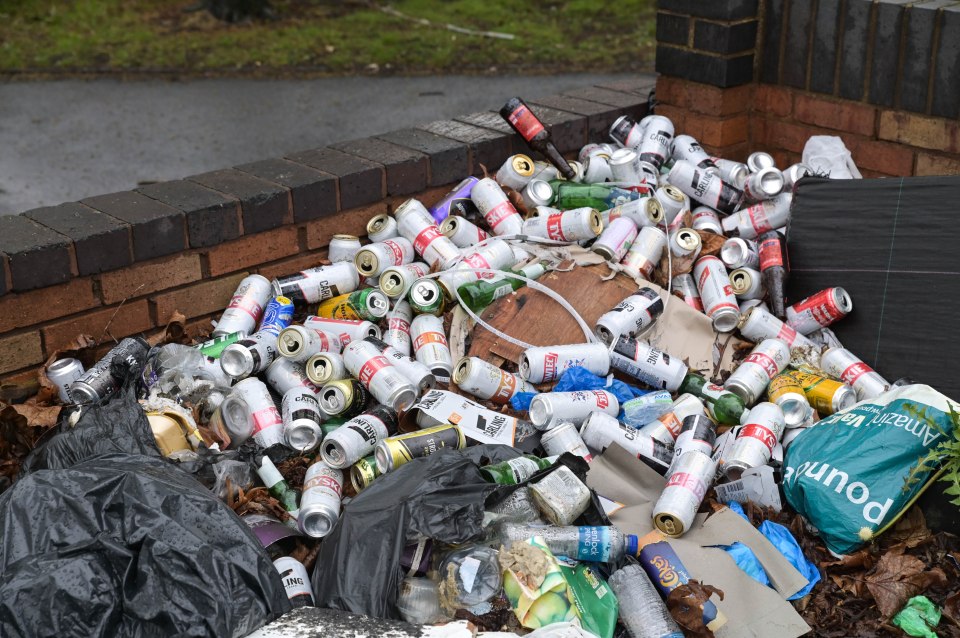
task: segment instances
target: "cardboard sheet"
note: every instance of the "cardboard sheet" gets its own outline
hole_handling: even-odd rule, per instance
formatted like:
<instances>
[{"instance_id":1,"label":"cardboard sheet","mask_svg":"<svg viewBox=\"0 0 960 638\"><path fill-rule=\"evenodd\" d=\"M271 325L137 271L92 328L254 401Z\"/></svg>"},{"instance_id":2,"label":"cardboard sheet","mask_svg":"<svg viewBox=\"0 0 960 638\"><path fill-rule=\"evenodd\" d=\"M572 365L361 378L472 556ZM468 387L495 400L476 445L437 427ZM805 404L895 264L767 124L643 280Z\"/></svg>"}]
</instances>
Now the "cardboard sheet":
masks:
<instances>
[{"instance_id":1,"label":"cardboard sheet","mask_svg":"<svg viewBox=\"0 0 960 638\"><path fill-rule=\"evenodd\" d=\"M726 509L710 516L699 514L690 531L681 538L668 541L693 577L724 591L724 600L711 599L727 618L727 623L716 632L717 638L793 638L809 631L809 627L786 599L806 585L806 579L777 551L775 547L745 520L731 510ZM615 444L601 456L593 459L587 479L588 485L605 497L625 505L610 515L611 522L625 532L643 536L652 530L651 511L665 484L664 478ZM774 589L761 585L742 572L725 552L708 546L730 544L738 540L751 548L767 572Z\"/></svg>"}]
</instances>

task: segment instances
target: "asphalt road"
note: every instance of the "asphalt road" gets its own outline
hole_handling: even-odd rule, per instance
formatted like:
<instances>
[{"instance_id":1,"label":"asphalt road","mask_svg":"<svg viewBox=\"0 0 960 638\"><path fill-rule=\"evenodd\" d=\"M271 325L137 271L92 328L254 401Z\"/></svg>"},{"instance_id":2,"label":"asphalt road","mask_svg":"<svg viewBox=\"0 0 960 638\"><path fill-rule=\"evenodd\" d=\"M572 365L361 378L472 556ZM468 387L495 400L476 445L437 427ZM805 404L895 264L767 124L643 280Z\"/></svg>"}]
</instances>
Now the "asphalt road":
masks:
<instances>
[{"instance_id":1,"label":"asphalt road","mask_svg":"<svg viewBox=\"0 0 960 638\"><path fill-rule=\"evenodd\" d=\"M510 96L538 97L628 76L572 74L555 76L370 78L362 77L303 80L259 80L213 79L184 82L152 81L79 80L0 84L0 214L10 214L38 207L131 188L142 182L168 180L453 116L498 107Z\"/></svg>"}]
</instances>

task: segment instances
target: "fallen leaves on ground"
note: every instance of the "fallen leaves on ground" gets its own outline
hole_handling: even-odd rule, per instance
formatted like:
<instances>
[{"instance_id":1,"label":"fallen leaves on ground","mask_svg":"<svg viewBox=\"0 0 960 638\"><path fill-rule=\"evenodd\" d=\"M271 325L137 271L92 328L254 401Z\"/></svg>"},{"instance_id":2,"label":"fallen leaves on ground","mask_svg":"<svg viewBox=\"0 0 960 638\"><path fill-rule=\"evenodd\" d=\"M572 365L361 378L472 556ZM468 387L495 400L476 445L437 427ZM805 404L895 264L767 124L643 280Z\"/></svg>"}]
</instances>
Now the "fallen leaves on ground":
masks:
<instances>
[{"instance_id":1,"label":"fallen leaves on ground","mask_svg":"<svg viewBox=\"0 0 960 638\"><path fill-rule=\"evenodd\" d=\"M724 596L723 592L717 588L692 579L685 584L678 587L671 591L666 601L668 609L675 620L683 630L686 638L714 638L714 633L704 625L702 607L712 594L716 594L722 600Z\"/></svg>"},{"instance_id":2,"label":"fallen leaves on ground","mask_svg":"<svg viewBox=\"0 0 960 638\"><path fill-rule=\"evenodd\" d=\"M929 568L924 562L915 556L903 554L904 546L898 545L889 550L881 556L873 573L865 577L866 585L870 593L877 602L878 608L885 619L897 614L911 597L923 593L931 586L945 584L948 578L940 567Z\"/></svg>"}]
</instances>

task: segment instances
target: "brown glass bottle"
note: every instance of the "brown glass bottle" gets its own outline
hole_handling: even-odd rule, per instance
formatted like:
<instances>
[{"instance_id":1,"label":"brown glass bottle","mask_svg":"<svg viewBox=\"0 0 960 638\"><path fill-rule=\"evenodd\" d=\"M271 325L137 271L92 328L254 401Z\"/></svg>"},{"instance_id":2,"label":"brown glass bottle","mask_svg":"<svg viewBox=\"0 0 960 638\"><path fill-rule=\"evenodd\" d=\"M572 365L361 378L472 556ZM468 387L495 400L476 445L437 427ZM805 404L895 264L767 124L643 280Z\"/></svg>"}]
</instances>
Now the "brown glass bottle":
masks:
<instances>
[{"instance_id":1,"label":"brown glass bottle","mask_svg":"<svg viewBox=\"0 0 960 638\"><path fill-rule=\"evenodd\" d=\"M528 143L530 147L542 154L550 163L554 165L565 178L569 180L575 176L575 172L563 157L552 142L551 135L529 107L518 97L513 97L500 110L500 114L515 131Z\"/></svg>"}]
</instances>

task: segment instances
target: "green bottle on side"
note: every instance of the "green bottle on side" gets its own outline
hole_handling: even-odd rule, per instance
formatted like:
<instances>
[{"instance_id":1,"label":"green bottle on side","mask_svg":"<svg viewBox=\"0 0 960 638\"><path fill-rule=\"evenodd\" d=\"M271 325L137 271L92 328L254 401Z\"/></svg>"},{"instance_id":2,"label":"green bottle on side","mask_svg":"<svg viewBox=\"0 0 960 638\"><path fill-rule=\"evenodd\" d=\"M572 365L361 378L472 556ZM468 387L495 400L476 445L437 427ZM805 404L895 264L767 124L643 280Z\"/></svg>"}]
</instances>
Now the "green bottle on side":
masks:
<instances>
[{"instance_id":1,"label":"green bottle on side","mask_svg":"<svg viewBox=\"0 0 960 638\"><path fill-rule=\"evenodd\" d=\"M553 206L561 210L566 210L584 207L594 208L603 211L640 198L640 192L596 184L586 184L571 182L563 180L550 180L550 184L555 194Z\"/></svg>"},{"instance_id":2,"label":"green bottle on side","mask_svg":"<svg viewBox=\"0 0 960 638\"><path fill-rule=\"evenodd\" d=\"M526 282L520 279L509 277L503 277L493 280L478 280L464 284L457 288L460 297L470 310L477 313L498 299L525 286ZM529 279L537 279L545 273L547 269L542 263L534 263L518 269L510 269L514 273Z\"/></svg>"},{"instance_id":3,"label":"green bottle on side","mask_svg":"<svg viewBox=\"0 0 960 638\"><path fill-rule=\"evenodd\" d=\"M530 455L523 455L501 463L487 466L480 468L481 474L486 481L503 485L514 485L524 482L540 470L547 468L555 461L557 457L541 458Z\"/></svg>"},{"instance_id":4,"label":"green bottle on side","mask_svg":"<svg viewBox=\"0 0 960 638\"><path fill-rule=\"evenodd\" d=\"M690 393L702 399L707 405L714 418L721 424L736 425L740 423L740 419L746 408L742 399L736 395L720 386L708 382L706 378L693 372L686 375L678 390L679 393Z\"/></svg>"}]
</instances>

